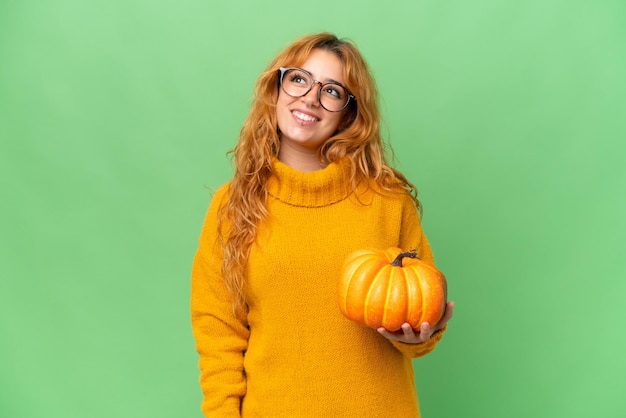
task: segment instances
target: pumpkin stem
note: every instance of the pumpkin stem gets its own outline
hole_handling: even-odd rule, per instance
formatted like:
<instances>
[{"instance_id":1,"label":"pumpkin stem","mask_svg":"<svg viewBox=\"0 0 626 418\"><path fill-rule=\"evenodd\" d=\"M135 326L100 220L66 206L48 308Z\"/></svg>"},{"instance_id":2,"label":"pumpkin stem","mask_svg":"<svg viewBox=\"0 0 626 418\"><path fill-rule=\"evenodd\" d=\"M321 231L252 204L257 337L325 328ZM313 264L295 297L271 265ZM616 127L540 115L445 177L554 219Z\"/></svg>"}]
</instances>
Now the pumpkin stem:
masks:
<instances>
[{"instance_id":1,"label":"pumpkin stem","mask_svg":"<svg viewBox=\"0 0 626 418\"><path fill-rule=\"evenodd\" d=\"M402 259L405 257L414 258L418 258L417 255L417 251L415 250L411 250L407 252L402 252L399 254L397 256L394 260L391 265L393 266L402 267Z\"/></svg>"}]
</instances>

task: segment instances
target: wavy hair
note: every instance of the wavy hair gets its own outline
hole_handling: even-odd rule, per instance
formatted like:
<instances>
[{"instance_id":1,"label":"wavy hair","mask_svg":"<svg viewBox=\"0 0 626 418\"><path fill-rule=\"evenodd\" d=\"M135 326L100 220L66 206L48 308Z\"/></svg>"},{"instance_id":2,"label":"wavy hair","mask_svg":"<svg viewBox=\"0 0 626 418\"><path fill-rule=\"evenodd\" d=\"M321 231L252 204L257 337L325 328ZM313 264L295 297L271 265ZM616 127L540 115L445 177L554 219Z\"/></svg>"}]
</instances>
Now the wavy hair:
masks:
<instances>
[{"instance_id":1,"label":"wavy hair","mask_svg":"<svg viewBox=\"0 0 626 418\"><path fill-rule=\"evenodd\" d=\"M279 67L302 66L313 49L320 49L335 53L343 65L345 85L356 97L344 112L338 131L324 142L319 150L319 159L324 165L347 157L351 167L351 181L355 190L361 184L368 184L372 180L385 190L395 189L399 186L410 193L418 210L422 211L415 186L402 174L388 165L387 160L392 150L381 139L377 88L368 65L354 44L350 40L340 39L330 33L320 33L299 38L281 52L258 78L254 90L254 99L249 114L242 127L237 145L231 152L235 163L235 173L230 183L227 200L220 210L218 222L223 253L222 272L227 287L233 298L233 306L235 313L245 312L247 264L250 249L255 240L258 227L268 214L266 182L272 174L272 161L278 154L280 147L280 139L277 125L276 104L279 92Z\"/></svg>"}]
</instances>

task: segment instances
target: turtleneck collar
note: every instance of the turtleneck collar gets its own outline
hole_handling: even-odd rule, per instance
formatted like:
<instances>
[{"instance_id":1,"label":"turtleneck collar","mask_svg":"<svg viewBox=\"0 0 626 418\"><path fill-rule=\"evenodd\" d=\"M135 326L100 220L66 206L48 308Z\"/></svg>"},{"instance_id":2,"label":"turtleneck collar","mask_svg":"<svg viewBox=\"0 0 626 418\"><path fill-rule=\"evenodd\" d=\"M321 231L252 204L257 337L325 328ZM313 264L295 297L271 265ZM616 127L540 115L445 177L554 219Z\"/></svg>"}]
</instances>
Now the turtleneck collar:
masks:
<instances>
[{"instance_id":1,"label":"turtleneck collar","mask_svg":"<svg viewBox=\"0 0 626 418\"><path fill-rule=\"evenodd\" d=\"M273 174L268 181L267 186L269 194L276 199L283 202L294 206L309 207L320 207L330 205L348 197L352 191L350 185L350 168L348 159L344 159L337 163L331 163L325 168L307 173L301 172L274 158L272 162Z\"/></svg>"}]
</instances>

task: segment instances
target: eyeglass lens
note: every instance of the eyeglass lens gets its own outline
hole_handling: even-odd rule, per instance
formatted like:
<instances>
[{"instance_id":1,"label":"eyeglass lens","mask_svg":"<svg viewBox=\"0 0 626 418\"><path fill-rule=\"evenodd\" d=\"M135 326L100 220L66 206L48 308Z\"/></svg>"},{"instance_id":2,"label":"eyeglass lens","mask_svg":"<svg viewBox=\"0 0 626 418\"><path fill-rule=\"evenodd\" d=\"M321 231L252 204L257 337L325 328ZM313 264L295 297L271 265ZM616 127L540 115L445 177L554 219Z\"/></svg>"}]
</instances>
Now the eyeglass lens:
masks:
<instances>
[{"instance_id":1,"label":"eyeglass lens","mask_svg":"<svg viewBox=\"0 0 626 418\"><path fill-rule=\"evenodd\" d=\"M282 83L282 87L285 93L293 97L300 97L306 95L313 86L314 81L308 73L298 69L289 69L284 72ZM338 111L343 109L347 104L350 98L349 94L345 88L335 83L328 83L321 85L318 98L321 105L326 109L330 111Z\"/></svg>"}]
</instances>

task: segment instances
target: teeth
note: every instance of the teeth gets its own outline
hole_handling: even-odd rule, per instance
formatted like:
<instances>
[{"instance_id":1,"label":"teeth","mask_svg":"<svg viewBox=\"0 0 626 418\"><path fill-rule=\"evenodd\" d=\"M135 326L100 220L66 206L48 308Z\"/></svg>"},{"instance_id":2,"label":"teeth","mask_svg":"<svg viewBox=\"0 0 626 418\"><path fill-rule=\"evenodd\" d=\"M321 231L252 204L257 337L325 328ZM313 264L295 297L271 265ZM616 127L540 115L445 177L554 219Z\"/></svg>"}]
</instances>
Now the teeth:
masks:
<instances>
[{"instance_id":1,"label":"teeth","mask_svg":"<svg viewBox=\"0 0 626 418\"><path fill-rule=\"evenodd\" d=\"M311 121L309 122L317 121L317 118L313 117L297 111L294 111L293 113L297 118L302 120L305 121Z\"/></svg>"}]
</instances>

